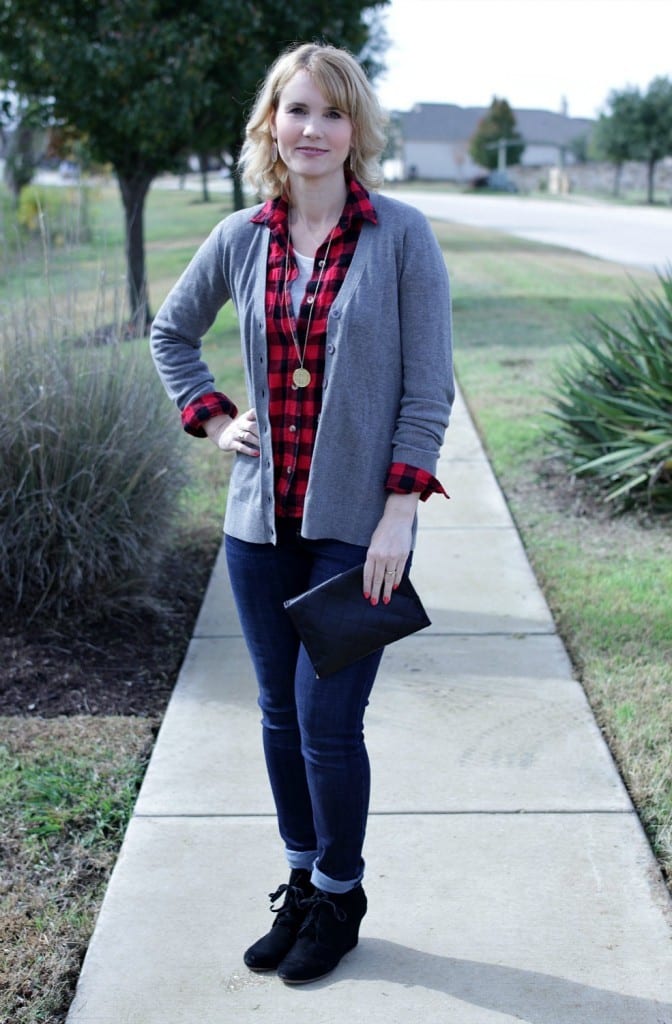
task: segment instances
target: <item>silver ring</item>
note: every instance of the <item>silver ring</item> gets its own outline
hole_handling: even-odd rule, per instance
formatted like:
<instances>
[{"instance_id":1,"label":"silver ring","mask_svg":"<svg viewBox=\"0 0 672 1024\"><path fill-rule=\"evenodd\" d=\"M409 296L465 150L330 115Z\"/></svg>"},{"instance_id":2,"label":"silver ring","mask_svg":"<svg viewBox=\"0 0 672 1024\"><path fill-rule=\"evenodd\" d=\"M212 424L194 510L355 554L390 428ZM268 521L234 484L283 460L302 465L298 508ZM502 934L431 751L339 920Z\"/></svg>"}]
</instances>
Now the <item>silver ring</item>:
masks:
<instances>
[{"instance_id":1,"label":"silver ring","mask_svg":"<svg viewBox=\"0 0 672 1024\"><path fill-rule=\"evenodd\" d=\"M396 570L392 570L394 571L385 571L385 575L396 575Z\"/></svg>"},{"instance_id":2,"label":"silver ring","mask_svg":"<svg viewBox=\"0 0 672 1024\"><path fill-rule=\"evenodd\" d=\"M241 430L238 434L238 440L243 443L245 436L245 432Z\"/></svg>"}]
</instances>

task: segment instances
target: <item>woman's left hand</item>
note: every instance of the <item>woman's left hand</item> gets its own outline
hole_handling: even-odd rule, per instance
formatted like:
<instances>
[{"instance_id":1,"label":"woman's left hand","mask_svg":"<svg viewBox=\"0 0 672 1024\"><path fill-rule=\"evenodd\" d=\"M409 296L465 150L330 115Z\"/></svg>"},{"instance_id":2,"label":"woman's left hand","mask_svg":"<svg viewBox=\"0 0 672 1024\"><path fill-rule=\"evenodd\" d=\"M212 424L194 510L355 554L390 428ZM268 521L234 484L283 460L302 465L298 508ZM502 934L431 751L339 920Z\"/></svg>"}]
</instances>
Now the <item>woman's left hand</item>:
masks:
<instances>
[{"instance_id":1,"label":"woman's left hand","mask_svg":"<svg viewBox=\"0 0 672 1024\"><path fill-rule=\"evenodd\" d=\"M363 595L374 606L381 600L387 604L391 599L393 591L400 582L410 553L412 540L412 527L419 497L418 493L412 494L390 494L387 499L384 513L373 534L368 550L363 575Z\"/></svg>"}]
</instances>

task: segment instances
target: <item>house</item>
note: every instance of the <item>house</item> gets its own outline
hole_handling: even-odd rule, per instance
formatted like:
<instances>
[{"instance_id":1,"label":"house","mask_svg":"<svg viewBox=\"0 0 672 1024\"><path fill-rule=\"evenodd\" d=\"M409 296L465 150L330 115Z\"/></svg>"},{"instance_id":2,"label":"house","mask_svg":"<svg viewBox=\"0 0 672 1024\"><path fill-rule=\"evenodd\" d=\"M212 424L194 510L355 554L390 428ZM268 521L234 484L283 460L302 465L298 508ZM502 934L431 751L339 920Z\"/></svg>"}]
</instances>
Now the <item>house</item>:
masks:
<instances>
[{"instance_id":1,"label":"house","mask_svg":"<svg viewBox=\"0 0 672 1024\"><path fill-rule=\"evenodd\" d=\"M403 168L403 177L443 180L467 181L483 173L483 168L474 163L469 154L469 144L480 120L487 112L488 108L463 108L453 104L418 103L409 111L396 113L392 116L398 127L398 158ZM589 119L570 117L564 114L541 110L513 110L518 132L522 135L525 146L521 163L523 167L570 166L575 159L569 148L573 141L590 134L595 122Z\"/></svg>"}]
</instances>

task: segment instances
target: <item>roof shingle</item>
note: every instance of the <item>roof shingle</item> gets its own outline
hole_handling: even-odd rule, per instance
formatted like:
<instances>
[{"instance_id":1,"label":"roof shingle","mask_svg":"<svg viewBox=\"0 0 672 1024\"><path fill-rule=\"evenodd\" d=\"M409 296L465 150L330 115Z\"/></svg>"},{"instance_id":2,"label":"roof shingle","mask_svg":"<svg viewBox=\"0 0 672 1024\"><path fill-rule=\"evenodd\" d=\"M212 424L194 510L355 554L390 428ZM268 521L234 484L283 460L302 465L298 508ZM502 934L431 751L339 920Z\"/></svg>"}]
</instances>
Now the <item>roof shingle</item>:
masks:
<instances>
[{"instance_id":1,"label":"roof shingle","mask_svg":"<svg viewBox=\"0 0 672 1024\"><path fill-rule=\"evenodd\" d=\"M487 112L488 108L482 107L463 108L453 104L418 103L409 111L399 113L404 138L408 141L461 141L471 138L475 131L479 121ZM545 110L521 109L513 111L516 121L516 126L526 144L550 145L566 145L576 138L590 133L595 123L592 119L572 118L560 113Z\"/></svg>"}]
</instances>

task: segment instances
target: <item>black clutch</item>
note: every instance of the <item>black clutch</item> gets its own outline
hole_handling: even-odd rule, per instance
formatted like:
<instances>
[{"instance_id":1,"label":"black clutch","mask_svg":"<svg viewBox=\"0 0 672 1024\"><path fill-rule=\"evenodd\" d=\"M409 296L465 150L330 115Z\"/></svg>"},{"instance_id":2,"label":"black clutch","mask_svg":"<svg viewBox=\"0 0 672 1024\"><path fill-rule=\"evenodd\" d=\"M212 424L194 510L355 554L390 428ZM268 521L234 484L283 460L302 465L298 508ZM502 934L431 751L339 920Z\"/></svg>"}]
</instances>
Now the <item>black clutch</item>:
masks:
<instances>
[{"instance_id":1,"label":"black clutch","mask_svg":"<svg viewBox=\"0 0 672 1024\"><path fill-rule=\"evenodd\" d=\"M307 651L318 677L324 677L343 668L390 643L432 625L408 576L404 575L397 590L393 592L390 603L386 605L381 601L374 607L362 594L363 566L356 566L283 603L293 622Z\"/></svg>"}]
</instances>

